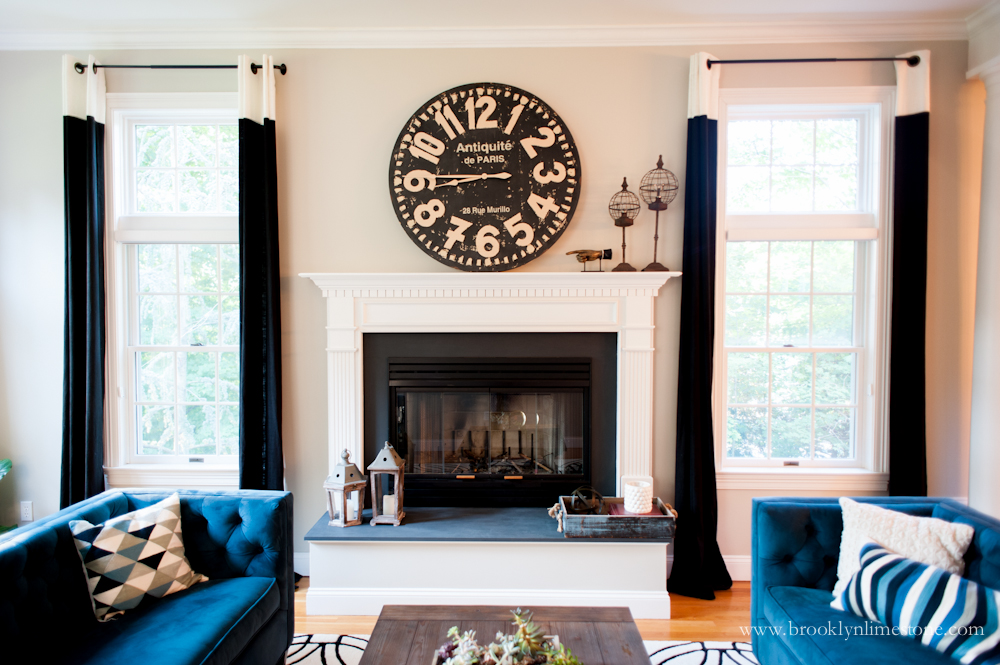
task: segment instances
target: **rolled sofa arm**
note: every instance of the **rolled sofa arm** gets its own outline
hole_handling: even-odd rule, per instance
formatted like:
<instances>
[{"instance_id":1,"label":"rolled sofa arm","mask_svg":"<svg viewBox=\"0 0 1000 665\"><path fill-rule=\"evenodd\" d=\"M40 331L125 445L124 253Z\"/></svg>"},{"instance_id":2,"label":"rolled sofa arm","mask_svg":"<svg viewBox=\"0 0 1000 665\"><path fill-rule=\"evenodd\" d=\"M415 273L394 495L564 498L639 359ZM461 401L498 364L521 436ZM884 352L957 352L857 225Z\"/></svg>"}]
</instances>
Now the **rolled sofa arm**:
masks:
<instances>
[{"instance_id":1,"label":"rolled sofa arm","mask_svg":"<svg viewBox=\"0 0 1000 665\"><path fill-rule=\"evenodd\" d=\"M181 500L182 530L186 554L194 570L213 579L258 576L275 578L280 596L279 609L287 613L289 644L294 632L293 516L293 498L291 492L242 490L217 491L177 490ZM167 497L176 490L124 489L130 511L150 505Z\"/></svg>"}]
</instances>

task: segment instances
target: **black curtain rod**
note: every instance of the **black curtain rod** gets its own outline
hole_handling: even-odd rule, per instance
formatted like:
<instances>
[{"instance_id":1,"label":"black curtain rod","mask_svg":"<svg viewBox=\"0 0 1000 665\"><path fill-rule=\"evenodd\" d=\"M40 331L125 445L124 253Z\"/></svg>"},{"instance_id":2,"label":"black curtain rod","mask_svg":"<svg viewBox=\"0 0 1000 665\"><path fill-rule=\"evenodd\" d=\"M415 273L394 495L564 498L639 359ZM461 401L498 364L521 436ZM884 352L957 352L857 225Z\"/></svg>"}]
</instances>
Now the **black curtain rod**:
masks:
<instances>
[{"instance_id":1,"label":"black curtain rod","mask_svg":"<svg viewBox=\"0 0 1000 665\"><path fill-rule=\"evenodd\" d=\"M132 68L155 69L237 69L239 65L110 65L96 64L94 68ZM78 73L82 74L87 70L88 66L77 61L75 68ZM284 63L280 65L274 65L274 69L279 70L282 75L287 74L287 67ZM263 66L251 63L250 67L253 75Z\"/></svg>"},{"instance_id":2,"label":"black curtain rod","mask_svg":"<svg viewBox=\"0 0 1000 665\"><path fill-rule=\"evenodd\" d=\"M866 62L889 61L906 61L910 67L916 67L920 62L920 56L913 55L908 57L879 57L857 58L829 58L775 59L753 59L731 60L707 60L707 66L710 70L713 64L735 64L758 63L817 63L840 62Z\"/></svg>"}]
</instances>

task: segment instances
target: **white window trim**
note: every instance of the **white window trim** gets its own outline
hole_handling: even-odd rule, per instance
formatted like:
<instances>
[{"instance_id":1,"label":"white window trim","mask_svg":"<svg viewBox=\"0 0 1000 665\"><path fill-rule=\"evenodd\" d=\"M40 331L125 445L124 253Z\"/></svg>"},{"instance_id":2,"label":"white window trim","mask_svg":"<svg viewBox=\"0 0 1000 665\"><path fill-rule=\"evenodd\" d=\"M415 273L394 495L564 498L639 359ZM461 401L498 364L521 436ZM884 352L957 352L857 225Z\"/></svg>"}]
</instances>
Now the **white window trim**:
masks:
<instances>
[{"instance_id":1,"label":"white window trim","mask_svg":"<svg viewBox=\"0 0 1000 665\"><path fill-rule=\"evenodd\" d=\"M107 100L106 163L110 177L106 178L106 232L105 236L107 305L107 374L108 380L105 420L105 476L109 487L178 487L231 489L239 486L237 461L222 463L136 463L130 462L129 365L125 350L128 337L126 309L128 302L128 244L166 242L238 243L238 214L191 216L175 219L168 224L153 224L147 216L129 215L129 189L124 182L128 172L127 128L131 121L163 118L165 110L171 123L187 116L231 120L237 117L238 99L236 93L108 93Z\"/></svg>"},{"instance_id":2,"label":"white window trim","mask_svg":"<svg viewBox=\"0 0 1000 665\"><path fill-rule=\"evenodd\" d=\"M864 401L864 423L859 426L856 441L857 456L850 467L828 463L783 467L772 461L766 465L734 464L724 456L725 445L727 389L724 347L724 325L716 325L713 401L714 409L715 448L718 490L840 491L887 491L888 482L887 463L888 339L891 274L891 194L892 154L896 88L889 86L825 88L720 89L718 143L716 322L725 322L725 248L727 240L871 240L865 263L869 284L866 293L864 335L869 363L859 387L859 421L861 417L860 399ZM813 222L820 221L820 230L789 229L795 215L726 215L726 133L730 106L782 104L878 104L878 112L873 118L881 130L876 148L882 167L876 177L878 206L874 214L862 212L837 215L809 215Z\"/></svg>"}]
</instances>

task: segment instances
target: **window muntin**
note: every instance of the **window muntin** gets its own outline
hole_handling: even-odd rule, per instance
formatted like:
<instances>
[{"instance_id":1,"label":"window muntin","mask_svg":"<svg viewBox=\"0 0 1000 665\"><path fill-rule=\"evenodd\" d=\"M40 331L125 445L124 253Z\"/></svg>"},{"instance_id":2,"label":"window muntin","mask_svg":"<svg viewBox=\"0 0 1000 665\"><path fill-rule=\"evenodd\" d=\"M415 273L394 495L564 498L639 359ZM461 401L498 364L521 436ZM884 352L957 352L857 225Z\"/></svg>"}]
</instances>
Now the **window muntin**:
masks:
<instances>
[{"instance_id":1,"label":"window muntin","mask_svg":"<svg viewBox=\"0 0 1000 665\"><path fill-rule=\"evenodd\" d=\"M856 458L856 427L858 406L857 373L864 349L854 341L864 335L856 304L865 278L857 241L726 242L726 269L724 339L724 354L726 373L726 458L764 459L847 460Z\"/></svg>"},{"instance_id":2,"label":"window muntin","mask_svg":"<svg viewBox=\"0 0 1000 665\"><path fill-rule=\"evenodd\" d=\"M860 156L860 118L828 118L764 119L733 120L728 124L727 179L727 213L753 213L858 212L862 206L859 198Z\"/></svg>"},{"instance_id":3,"label":"window muntin","mask_svg":"<svg viewBox=\"0 0 1000 665\"><path fill-rule=\"evenodd\" d=\"M129 341L126 352L131 378L131 420L134 426L131 454L136 461L186 461L192 455L200 458L231 457L238 453L239 367L239 297L238 246L231 244L138 244L129 246Z\"/></svg>"},{"instance_id":4,"label":"window muntin","mask_svg":"<svg viewBox=\"0 0 1000 665\"><path fill-rule=\"evenodd\" d=\"M130 173L128 181L131 214L210 214L238 212L238 126L234 124L215 123L207 124L168 124L161 122L138 120L130 124Z\"/></svg>"}]
</instances>

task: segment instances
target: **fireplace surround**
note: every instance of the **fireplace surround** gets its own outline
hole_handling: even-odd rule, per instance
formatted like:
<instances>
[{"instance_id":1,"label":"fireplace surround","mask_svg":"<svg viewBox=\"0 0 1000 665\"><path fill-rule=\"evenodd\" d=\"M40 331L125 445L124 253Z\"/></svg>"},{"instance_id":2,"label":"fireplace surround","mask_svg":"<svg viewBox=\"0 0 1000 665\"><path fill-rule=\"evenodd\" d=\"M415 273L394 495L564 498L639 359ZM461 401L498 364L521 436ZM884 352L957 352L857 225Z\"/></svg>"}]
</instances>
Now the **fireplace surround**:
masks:
<instances>
[{"instance_id":1,"label":"fireplace surround","mask_svg":"<svg viewBox=\"0 0 1000 665\"><path fill-rule=\"evenodd\" d=\"M614 333L617 352L613 436L615 444L612 478L614 493L620 494L621 482L634 479L652 482L652 469L654 298L668 279L681 275L677 272L621 273L548 273L514 272L496 273L314 273L301 275L314 281L326 298L327 320L326 324L328 385L328 463L332 469L344 448L350 451L353 459L368 461L365 451L366 428L371 431L367 419L363 357L366 333L560 333L575 332Z\"/></svg>"},{"instance_id":2,"label":"fireplace surround","mask_svg":"<svg viewBox=\"0 0 1000 665\"><path fill-rule=\"evenodd\" d=\"M396 274L305 274L319 286L326 300L326 347L328 379L329 461L332 466L346 447L355 459L369 461L364 443L373 434L383 436L372 415L371 379L366 375L364 359L378 335L404 340L396 333L439 334L604 333L611 342L613 382L592 381L593 391L602 383L613 383L615 395L601 410L608 420L607 466L593 480L620 495L621 483L634 479L652 482L654 300L663 283L680 273L513 273L493 274L467 273ZM499 603L629 607L635 618L670 618L670 599L666 589L667 543L632 539L565 539L541 508L414 507L401 527L365 526L343 529L328 526L328 517L322 515L308 534L311 581L305 604L308 615L378 614L386 603L426 604L481 604L484 597ZM509 569L511 560L538 562L546 572L515 577L482 573ZM548 355L573 359L589 355L566 350ZM463 357L482 355L462 350Z\"/></svg>"}]
</instances>

